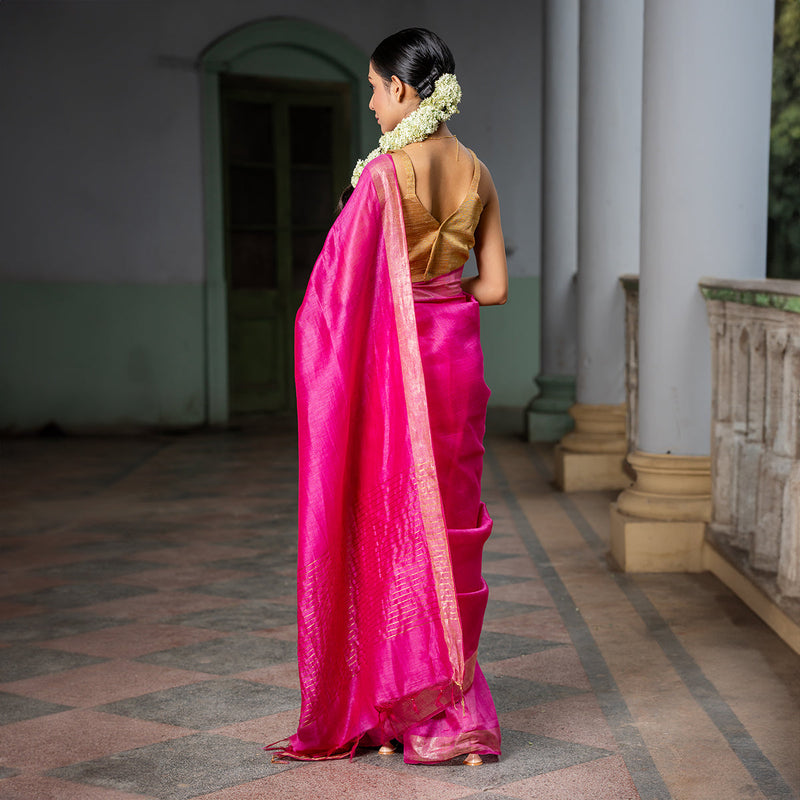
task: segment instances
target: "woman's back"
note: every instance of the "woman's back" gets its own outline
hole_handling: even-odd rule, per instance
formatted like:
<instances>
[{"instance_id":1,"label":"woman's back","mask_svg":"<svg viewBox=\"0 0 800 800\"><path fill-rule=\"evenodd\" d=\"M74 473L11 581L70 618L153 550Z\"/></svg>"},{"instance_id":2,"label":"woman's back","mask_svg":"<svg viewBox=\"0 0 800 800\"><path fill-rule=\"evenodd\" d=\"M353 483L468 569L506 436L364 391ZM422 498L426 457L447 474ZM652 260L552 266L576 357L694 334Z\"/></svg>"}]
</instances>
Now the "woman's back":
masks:
<instances>
[{"instance_id":1,"label":"woman's back","mask_svg":"<svg viewBox=\"0 0 800 800\"><path fill-rule=\"evenodd\" d=\"M484 204L480 196L481 166L475 155L452 136L445 136L413 144L393 154L400 185L412 282L427 280L453 271L463 266L475 241L475 233Z\"/></svg>"},{"instance_id":2,"label":"woman's back","mask_svg":"<svg viewBox=\"0 0 800 800\"><path fill-rule=\"evenodd\" d=\"M453 136L439 138L431 137L423 141L408 145L403 151L412 162L416 186L416 193L421 203L435 219L441 221L454 212L464 200L473 178L474 166L470 151Z\"/></svg>"}]
</instances>

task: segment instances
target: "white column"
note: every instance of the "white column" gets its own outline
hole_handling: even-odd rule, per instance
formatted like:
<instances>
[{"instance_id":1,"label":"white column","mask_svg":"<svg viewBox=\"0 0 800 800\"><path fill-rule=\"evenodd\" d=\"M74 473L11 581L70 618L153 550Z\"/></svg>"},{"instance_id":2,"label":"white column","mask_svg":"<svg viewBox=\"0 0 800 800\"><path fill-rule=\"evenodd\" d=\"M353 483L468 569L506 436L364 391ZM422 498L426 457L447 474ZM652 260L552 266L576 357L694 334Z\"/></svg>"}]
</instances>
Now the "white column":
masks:
<instances>
[{"instance_id":1,"label":"white column","mask_svg":"<svg viewBox=\"0 0 800 800\"><path fill-rule=\"evenodd\" d=\"M544 7L544 59L543 164L541 318L541 371L543 375L574 375L576 367L575 299L573 286L577 265L578 66L579 20L579 0L546 0Z\"/></svg>"},{"instance_id":2,"label":"white column","mask_svg":"<svg viewBox=\"0 0 800 800\"><path fill-rule=\"evenodd\" d=\"M579 404L601 405L620 404L625 401L624 382L625 349L624 338L624 295L618 282L621 275L639 272L643 0L582 0L580 26L579 198L578 239L579 266L578 283L578 355L577 400Z\"/></svg>"},{"instance_id":3,"label":"white column","mask_svg":"<svg viewBox=\"0 0 800 800\"><path fill-rule=\"evenodd\" d=\"M718 278L763 278L765 273L772 53L774 0L646 0L642 176L642 233L639 332L639 449L654 454L708 455L710 446L711 392L710 347L705 305L697 284L702 275Z\"/></svg>"},{"instance_id":4,"label":"white column","mask_svg":"<svg viewBox=\"0 0 800 800\"><path fill-rule=\"evenodd\" d=\"M577 372L576 404L570 409L576 429L562 438L556 452L556 483L563 491L623 488L630 482L623 465L627 449L625 399L625 298L619 279L624 274L638 274L641 144L643 0L581 0L580 15L578 189Z\"/></svg>"},{"instance_id":5,"label":"white column","mask_svg":"<svg viewBox=\"0 0 800 800\"><path fill-rule=\"evenodd\" d=\"M576 348L576 313L575 280L577 269L578 68L580 0L545 0L543 11L544 34L543 39L542 260L540 318L540 373L535 379L540 394L530 402L526 420L529 441L557 441L574 427L568 412L575 400Z\"/></svg>"},{"instance_id":6,"label":"white column","mask_svg":"<svg viewBox=\"0 0 800 800\"><path fill-rule=\"evenodd\" d=\"M611 553L625 571L702 570L707 563L705 543L706 525L711 519L711 357L705 306L697 284L702 276L743 279L764 277L765 268L773 22L773 0L646 0L644 33L641 269L639 287L639 449L627 458L636 473L636 483L621 493L611 509ZM755 360L745 379L746 392L761 408L766 387ZM749 468L759 443L748 441L739 463Z\"/></svg>"}]
</instances>

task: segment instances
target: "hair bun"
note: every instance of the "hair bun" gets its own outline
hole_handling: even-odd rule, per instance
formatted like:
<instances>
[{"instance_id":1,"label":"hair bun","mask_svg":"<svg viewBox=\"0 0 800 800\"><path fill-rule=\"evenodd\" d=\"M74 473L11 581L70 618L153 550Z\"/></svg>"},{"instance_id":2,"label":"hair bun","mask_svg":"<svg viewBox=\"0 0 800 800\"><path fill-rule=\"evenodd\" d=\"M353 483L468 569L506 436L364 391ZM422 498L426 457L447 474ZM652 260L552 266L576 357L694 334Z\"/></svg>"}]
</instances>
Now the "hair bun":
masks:
<instances>
[{"instance_id":1,"label":"hair bun","mask_svg":"<svg viewBox=\"0 0 800 800\"><path fill-rule=\"evenodd\" d=\"M429 30L422 28L409 28L400 31L384 39L375 50L370 59L372 66L386 83L395 76L415 89L423 101L434 93L436 80L444 74L455 72L455 63L451 52L442 39Z\"/></svg>"}]
</instances>

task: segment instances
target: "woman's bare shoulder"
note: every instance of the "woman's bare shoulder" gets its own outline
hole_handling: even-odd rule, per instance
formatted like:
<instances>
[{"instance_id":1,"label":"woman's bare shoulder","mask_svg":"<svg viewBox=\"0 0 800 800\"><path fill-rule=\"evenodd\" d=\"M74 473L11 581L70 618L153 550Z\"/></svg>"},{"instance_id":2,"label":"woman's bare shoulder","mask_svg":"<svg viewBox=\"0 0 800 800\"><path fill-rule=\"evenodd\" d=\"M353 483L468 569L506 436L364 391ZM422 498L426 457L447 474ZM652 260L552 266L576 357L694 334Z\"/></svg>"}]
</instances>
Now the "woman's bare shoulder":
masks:
<instances>
[{"instance_id":1,"label":"woman's bare shoulder","mask_svg":"<svg viewBox=\"0 0 800 800\"><path fill-rule=\"evenodd\" d=\"M495 185L490 171L486 165L473 151L478 163L480 170L480 177L478 185L478 193L484 205L486 205L497 197Z\"/></svg>"}]
</instances>

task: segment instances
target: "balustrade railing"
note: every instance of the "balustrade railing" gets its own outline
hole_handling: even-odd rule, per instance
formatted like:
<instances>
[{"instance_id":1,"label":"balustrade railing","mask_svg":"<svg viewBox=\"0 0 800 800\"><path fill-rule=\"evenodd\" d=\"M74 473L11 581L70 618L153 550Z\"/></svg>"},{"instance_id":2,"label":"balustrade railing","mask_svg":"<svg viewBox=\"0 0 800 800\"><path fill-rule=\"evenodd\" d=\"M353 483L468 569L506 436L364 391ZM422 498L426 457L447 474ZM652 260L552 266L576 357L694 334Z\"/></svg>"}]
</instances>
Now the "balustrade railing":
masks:
<instances>
[{"instance_id":1,"label":"balustrade railing","mask_svg":"<svg viewBox=\"0 0 800 800\"><path fill-rule=\"evenodd\" d=\"M747 570L766 578L761 584L768 592L792 598L800 598L800 281L734 281L707 279L700 282L710 320L712 351L712 521L708 529L711 541L732 549L744 559Z\"/></svg>"}]
</instances>

